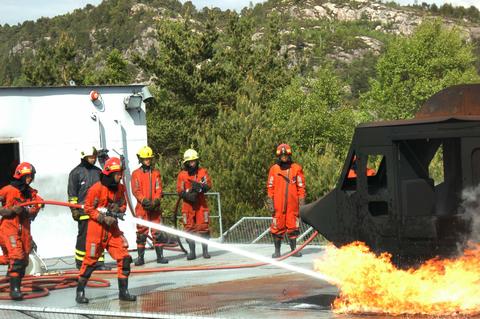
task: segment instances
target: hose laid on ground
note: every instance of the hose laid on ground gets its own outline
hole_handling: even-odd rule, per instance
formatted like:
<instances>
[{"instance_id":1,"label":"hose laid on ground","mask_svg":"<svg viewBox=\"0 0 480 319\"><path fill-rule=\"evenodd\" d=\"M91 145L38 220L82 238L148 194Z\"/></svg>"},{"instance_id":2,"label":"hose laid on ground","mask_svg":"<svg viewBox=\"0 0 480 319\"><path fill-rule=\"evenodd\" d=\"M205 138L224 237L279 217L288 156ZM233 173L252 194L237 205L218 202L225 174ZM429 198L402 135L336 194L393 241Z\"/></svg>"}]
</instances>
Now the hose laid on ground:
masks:
<instances>
[{"instance_id":1,"label":"hose laid on ground","mask_svg":"<svg viewBox=\"0 0 480 319\"><path fill-rule=\"evenodd\" d=\"M33 292L23 297L29 299L41 297L48 295L50 290L76 287L77 283L77 278L78 270L65 271L63 275L30 276L25 276L22 281L22 292ZM234 265L204 266L172 267L161 267L137 269L132 269L130 273L134 274L185 271L225 270L230 269L252 268L267 265L269 264L264 262L257 263ZM21 203L20 206L38 205L52 205L79 208L83 205L47 200L35 201ZM299 246L293 251L275 260L282 261L302 250L307 245L319 234L316 230L303 244ZM108 287L110 283L106 280L93 277L89 279L88 287ZM7 292L9 288L7 283L9 278L0 278L0 292ZM94 271L98 274L116 274L117 270L106 270L104 271ZM0 296L0 300L10 300L10 297Z\"/></svg>"},{"instance_id":2,"label":"hose laid on ground","mask_svg":"<svg viewBox=\"0 0 480 319\"><path fill-rule=\"evenodd\" d=\"M22 280L22 293L27 293L22 297L25 299L30 299L42 297L49 295L49 291L52 290L67 288L72 288L77 286L78 276L70 275L55 275L51 274L49 275L35 276L27 275ZM109 287L110 285L109 281L101 278L93 277L89 279L87 286L92 287ZM9 278L5 277L0 278L0 293L9 293ZM10 296L0 295L0 300L11 300Z\"/></svg>"}]
</instances>

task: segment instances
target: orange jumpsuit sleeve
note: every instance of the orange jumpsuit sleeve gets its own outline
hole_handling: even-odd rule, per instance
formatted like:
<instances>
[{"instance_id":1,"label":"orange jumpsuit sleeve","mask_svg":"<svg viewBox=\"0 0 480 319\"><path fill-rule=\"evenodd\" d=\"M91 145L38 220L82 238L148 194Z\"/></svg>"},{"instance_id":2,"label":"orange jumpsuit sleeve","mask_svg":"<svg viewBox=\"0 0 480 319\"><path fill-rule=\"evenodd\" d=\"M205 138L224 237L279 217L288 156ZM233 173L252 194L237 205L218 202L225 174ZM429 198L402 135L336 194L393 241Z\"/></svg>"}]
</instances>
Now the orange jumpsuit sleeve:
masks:
<instances>
[{"instance_id":1,"label":"orange jumpsuit sleeve","mask_svg":"<svg viewBox=\"0 0 480 319\"><path fill-rule=\"evenodd\" d=\"M177 191L178 195L181 195L182 192L186 190L185 185L184 173L183 175L181 171L178 175L177 180Z\"/></svg>"},{"instance_id":2,"label":"orange jumpsuit sleeve","mask_svg":"<svg viewBox=\"0 0 480 319\"><path fill-rule=\"evenodd\" d=\"M210 177L206 169L204 169L205 174L204 177L205 175L206 184L208 187L208 189L211 189L213 185Z\"/></svg>"},{"instance_id":3,"label":"orange jumpsuit sleeve","mask_svg":"<svg viewBox=\"0 0 480 319\"><path fill-rule=\"evenodd\" d=\"M127 208L126 202L127 204L126 197L126 187L122 184L120 184L119 187L118 191L120 192L120 198L119 209L121 213L125 213Z\"/></svg>"},{"instance_id":4,"label":"orange jumpsuit sleeve","mask_svg":"<svg viewBox=\"0 0 480 319\"><path fill-rule=\"evenodd\" d=\"M131 184L132 193L139 203L141 203L145 198L143 195L141 187L141 177L140 175L141 173L138 169L134 171L132 175Z\"/></svg>"},{"instance_id":5,"label":"orange jumpsuit sleeve","mask_svg":"<svg viewBox=\"0 0 480 319\"><path fill-rule=\"evenodd\" d=\"M300 165L297 172L297 194L299 199L302 199L306 197L306 186L305 179L302 167Z\"/></svg>"},{"instance_id":6,"label":"orange jumpsuit sleeve","mask_svg":"<svg viewBox=\"0 0 480 319\"><path fill-rule=\"evenodd\" d=\"M37 205L29 206L31 207L27 208L27 211L30 217L35 218L38 213L40 210L44 205L40 204L35 204ZM43 200L38 194L36 190L33 190L32 193L32 201L43 201Z\"/></svg>"},{"instance_id":7,"label":"orange jumpsuit sleeve","mask_svg":"<svg viewBox=\"0 0 480 319\"><path fill-rule=\"evenodd\" d=\"M4 188L1 188L0 191L0 204L3 206L7 205L6 204L6 193Z\"/></svg>"},{"instance_id":8,"label":"orange jumpsuit sleeve","mask_svg":"<svg viewBox=\"0 0 480 319\"><path fill-rule=\"evenodd\" d=\"M275 192L275 170L274 166L272 166L269 171L269 173L267 181L267 196L273 199Z\"/></svg>"},{"instance_id":9,"label":"orange jumpsuit sleeve","mask_svg":"<svg viewBox=\"0 0 480 319\"><path fill-rule=\"evenodd\" d=\"M100 191L98 187L97 188L98 184L94 184L88 191L84 202L84 209L85 213L89 215L92 220L98 221L98 218L99 212L97 209L97 207L100 195Z\"/></svg>"},{"instance_id":10,"label":"orange jumpsuit sleeve","mask_svg":"<svg viewBox=\"0 0 480 319\"><path fill-rule=\"evenodd\" d=\"M155 176L155 186L154 184L155 189L154 194L155 194L154 199L163 197L163 187L162 182L161 175L159 171L155 171L158 173Z\"/></svg>"}]
</instances>

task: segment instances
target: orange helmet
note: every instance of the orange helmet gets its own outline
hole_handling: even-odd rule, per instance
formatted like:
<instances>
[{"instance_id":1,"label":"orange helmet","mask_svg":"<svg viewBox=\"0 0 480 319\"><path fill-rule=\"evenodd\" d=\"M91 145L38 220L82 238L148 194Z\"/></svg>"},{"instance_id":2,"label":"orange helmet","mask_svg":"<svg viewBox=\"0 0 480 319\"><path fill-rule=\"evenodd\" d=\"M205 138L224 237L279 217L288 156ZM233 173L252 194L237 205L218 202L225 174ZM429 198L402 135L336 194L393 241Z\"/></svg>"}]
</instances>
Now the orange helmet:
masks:
<instances>
[{"instance_id":1,"label":"orange helmet","mask_svg":"<svg viewBox=\"0 0 480 319\"><path fill-rule=\"evenodd\" d=\"M110 157L105 163L102 172L105 175L109 175L112 173L118 172L122 172L123 170L122 164L120 159L116 157Z\"/></svg>"},{"instance_id":2,"label":"orange helmet","mask_svg":"<svg viewBox=\"0 0 480 319\"><path fill-rule=\"evenodd\" d=\"M279 145L278 146L276 150L276 156L278 157L282 155L292 155L292 151L291 148L288 144L283 143Z\"/></svg>"},{"instance_id":3,"label":"orange helmet","mask_svg":"<svg viewBox=\"0 0 480 319\"><path fill-rule=\"evenodd\" d=\"M32 175L33 178L36 172L36 171L33 165L27 162L21 162L16 168L13 177L16 179L21 179L23 176L28 175Z\"/></svg>"}]
</instances>

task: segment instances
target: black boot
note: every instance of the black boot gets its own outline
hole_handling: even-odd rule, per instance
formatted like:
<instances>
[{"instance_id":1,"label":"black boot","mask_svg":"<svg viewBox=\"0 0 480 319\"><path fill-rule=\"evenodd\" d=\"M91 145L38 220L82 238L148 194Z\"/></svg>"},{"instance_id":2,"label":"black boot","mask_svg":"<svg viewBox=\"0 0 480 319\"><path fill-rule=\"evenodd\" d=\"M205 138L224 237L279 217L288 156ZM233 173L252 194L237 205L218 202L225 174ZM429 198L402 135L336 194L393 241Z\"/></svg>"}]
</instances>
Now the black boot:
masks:
<instances>
[{"instance_id":1,"label":"black boot","mask_svg":"<svg viewBox=\"0 0 480 319\"><path fill-rule=\"evenodd\" d=\"M206 244L202 244L202 252L203 258L207 259L211 258L211 257L208 252L208 245ZM210 237L208 233L207 234L203 234L203 238L207 239L211 238Z\"/></svg>"},{"instance_id":2,"label":"black boot","mask_svg":"<svg viewBox=\"0 0 480 319\"><path fill-rule=\"evenodd\" d=\"M275 237L274 238L274 243L275 251L273 255L272 253L272 258L279 258L281 255L280 249L281 247L281 238Z\"/></svg>"},{"instance_id":3,"label":"black boot","mask_svg":"<svg viewBox=\"0 0 480 319\"><path fill-rule=\"evenodd\" d=\"M76 299L75 299L77 303L85 304L89 303L89 299L85 297L85 287L88 281L88 279L83 277L79 277L76 292Z\"/></svg>"},{"instance_id":4,"label":"black boot","mask_svg":"<svg viewBox=\"0 0 480 319\"><path fill-rule=\"evenodd\" d=\"M131 295L128 290L128 278L118 278L119 294L119 299L123 301L136 301L136 297L135 295Z\"/></svg>"},{"instance_id":5,"label":"black boot","mask_svg":"<svg viewBox=\"0 0 480 319\"><path fill-rule=\"evenodd\" d=\"M22 278L20 277L10 277L9 282L10 280L10 296L12 300L22 300L23 298L20 287Z\"/></svg>"},{"instance_id":6,"label":"black boot","mask_svg":"<svg viewBox=\"0 0 480 319\"><path fill-rule=\"evenodd\" d=\"M188 239L187 238L187 242L189 245L189 250L190 250L187 256L187 260L192 260L196 259L195 245L195 241Z\"/></svg>"},{"instance_id":7,"label":"black boot","mask_svg":"<svg viewBox=\"0 0 480 319\"><path fill-rule=\"evenodd\" d=\"M161 246L155 246L155 249L157 257L157 263L163 264L167 264L168 262L168 261L163 255L163 247Z\"/></svg>"},{"instance_id":8,"label":"black boot","mask_svg":"<svg viewBox=\"0 0 480 319\"><path fill-rule=\"evenodd\" d=\"M296 239L294 238L290 238L289 241L290 247L292 252L293 251L296 249ZM291 256L297 257L301 257L302 255L303 254L299 251L294 254Z\"/></svg>"},{"instance_id":9,"label":"black boot","mask_svg":"<svg viewBox=\"0 0 480 319\"><path fill-rule=\"evenodd\" d=\"M135 262L135 266L140 266L145 264L144 257L145 252L145 248L143 247L139 248L137 248L138 256Z\"/></svg>"}]
</instances>

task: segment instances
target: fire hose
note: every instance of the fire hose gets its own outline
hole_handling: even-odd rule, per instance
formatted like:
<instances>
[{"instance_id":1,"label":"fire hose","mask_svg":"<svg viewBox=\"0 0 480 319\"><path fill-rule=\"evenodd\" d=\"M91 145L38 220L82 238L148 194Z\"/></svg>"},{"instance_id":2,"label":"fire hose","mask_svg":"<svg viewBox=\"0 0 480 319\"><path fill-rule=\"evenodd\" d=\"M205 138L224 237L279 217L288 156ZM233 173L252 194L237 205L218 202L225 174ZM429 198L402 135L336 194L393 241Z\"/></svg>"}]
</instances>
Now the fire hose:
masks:
<instances>
[{"instance_id":1,"label":"fire hose","mask_svg":"<svg viewBox=\"0 0 480 319\"><path fill-rule=\"evenodd\" d=\"M28 299L42 297L48 295L50 290L75 287L77 283L77 278L78 270L65 271L62 275L30 276L32 275L25 276L22 282L22 292L31 292L23 298ZM185 271L225 270L230 269L253 268L272 264L272 262L258 262L254 263L235 265L201 266L173 267L160 267L140 269L132 269L130 273L134 274ZM82 208L82 205L50 200L45 200L41 201L33 201L20 204L21 206L36 205L52 205L78 208ZM304 243L289 253L275 260L274 264L282 261L302 250L307 245L319 234L316 230ZM93 277L89 279L89 287L109 287L109 281L102 279ZM9 286L5 284L9 279L5 277L0 279L0 292L8 292ZM104 270L102 271L94 271L98 274L116 274L117 270ZM160 227L168 229L168 227L152 223L157 230ZM132 218L137 222L150 224L150 222L143 221L136 218ZM319 279L333 281L331 278L323 277L318 275ZM10 300L9 296L0 296L0 300ZM170 232L175 232L182 233L182 232L170 228ZM209 241L198 237L197 241ZM286 267L282 267L287 269L294 268L294 266L290 266ZM184 237L190 237L191 235L184 233ZM176 237L180 235L175 233ZM312 271L304 270L308 272Z\"/></svg>"}]
</instances>

